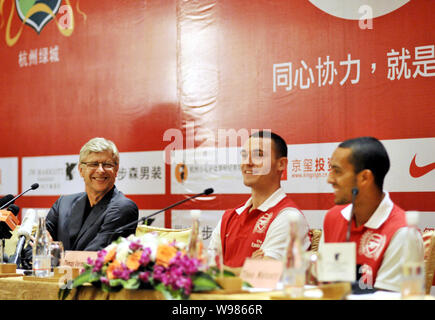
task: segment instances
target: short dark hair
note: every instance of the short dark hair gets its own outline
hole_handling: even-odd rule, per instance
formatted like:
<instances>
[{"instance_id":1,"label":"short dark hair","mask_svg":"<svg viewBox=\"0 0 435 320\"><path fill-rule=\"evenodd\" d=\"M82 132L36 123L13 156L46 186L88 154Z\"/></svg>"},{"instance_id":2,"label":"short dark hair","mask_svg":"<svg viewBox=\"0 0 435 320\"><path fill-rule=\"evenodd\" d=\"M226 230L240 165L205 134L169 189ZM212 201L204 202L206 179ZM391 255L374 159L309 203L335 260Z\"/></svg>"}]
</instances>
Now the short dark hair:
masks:
<instances>
[{"instance_id":1,"label":"short dark hair","mask_svg":"<svg viewBox=\"0 0 435 320\"><path fill-rule=\"evenodd\" d=\"M287 145L285 141L282 137L275 133L270 131L262 130L254 133L249 136L252 137L269 138L274 142L276 153L278 158L281 157L287 157L288 150Z\"/></svg>"},{"instance_id":2,"label":"short dark hair","mask_svg":"<svg viewBox=\"0 0 435 320\"><path fill-rule=\"evenodd\" d=\"M373 137L358 137L341 142L338 147L343 148L349 148L352 152L348 159L355 169L355 173L358 173L363 170L368 169L373 173L376 185L382 191L384 179L390 167L390 160L384 145L377 139Z\"/></svg>"}]
</instances>

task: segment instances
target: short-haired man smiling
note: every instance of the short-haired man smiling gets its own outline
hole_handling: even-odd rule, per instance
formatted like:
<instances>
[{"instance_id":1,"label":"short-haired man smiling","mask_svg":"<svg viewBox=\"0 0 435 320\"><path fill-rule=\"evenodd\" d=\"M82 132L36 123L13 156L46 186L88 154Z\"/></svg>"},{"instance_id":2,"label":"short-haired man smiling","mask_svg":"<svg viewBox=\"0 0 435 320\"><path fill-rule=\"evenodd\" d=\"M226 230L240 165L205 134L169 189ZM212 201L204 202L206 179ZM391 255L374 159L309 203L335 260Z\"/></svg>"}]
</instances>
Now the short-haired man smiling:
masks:
<instances>
[{"instance_id":1,"label":"short-haired man smiling","mask_svg":"<svg viewBox=\"0 0 435 320\"><path fill-rule=\"evenodd\" d=\"M286 142L278 135L268 131L260 131L251 135L244 145L241 152L242 161L241 168L244 184L251 188L251 196L246 203L236 208L227 210L213 232L209 247L210 249L222 246L223 262L226 268L238 274L246 258L271 259L282 259L286 251L286 245L290 230L290 221L295 215L301 221L301 235L304 239L304 249L308 248L310 244L308 233L309 229L304 216L293 201L286 195L280 185L281 177L288 163Z\"/></svg>"}]
</instances>

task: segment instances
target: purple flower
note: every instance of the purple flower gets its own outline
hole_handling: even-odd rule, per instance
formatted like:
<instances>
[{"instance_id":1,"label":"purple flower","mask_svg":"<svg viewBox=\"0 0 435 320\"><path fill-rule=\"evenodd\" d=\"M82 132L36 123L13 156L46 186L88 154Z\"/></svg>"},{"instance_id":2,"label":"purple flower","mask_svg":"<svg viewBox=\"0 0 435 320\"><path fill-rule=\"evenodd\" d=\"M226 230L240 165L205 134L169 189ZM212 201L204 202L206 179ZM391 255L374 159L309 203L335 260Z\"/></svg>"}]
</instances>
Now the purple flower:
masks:
<instances>
[{"instance_id":1,"label":"purple flower","mask_svg":"<svg viewBox=\"0 0 435 320\"><path fill-rule=\"evenodd\" d=\"M104 259L105 255L104 253L102 254L99 253L98 256L93 265L93 272L100 272L104 264ZM102 251L104 251L103 249Z\"/></svg>"},{"instance_id":2,"label":"purple flower","mask_svg":"<svg viewBox=\"0 0 435 320\"><path fill-rule=\"evenodd\" d=\"M166 286L169 286L171 283L171 279L170 274L166 273L163 273L161 279L162 283Z\"/></svg>"},{"instance_id":3,"label":"purple flower","mask_svg":"<svg viewBox=\"0 0 435 320\"><path fill-rule=\"evenodd\" d=\"M177 280L177 284L179 287L184 289L184 293L187 295L189 295L191 292L193 285L193 283L190 277L182 277Z\"/></svg>"},{"instance_id":4,"label":"purple flower","mask_svg":"<svg viewBox=\"0 0 435 320\"><path fill-rule=\"evenodd\" d=\"M169 263L169 267L165 267L161 265L154 265L153 268L152 274L145 274L141 273L139 276L142 281L147 280L152 276L153 280L157 282L160 282L167 287L173 290L182 290L183 293L188 296L191 292L193 288L193 283L191 276L197 272L201 261L195 258L191 258L187 255L180 252L177 252L174 258L173 257ZM141 257L141 263L147 262L148 256L148 252L144 252Z\"/></svg>"},{"instance_id":5,"label":"purple flower","mask_svg":"<svg viewBox=\"0 0 435 320\"><path fill-rule=\"evenodd\" d=\"M113 276L116 278L127 280L130 278L130 273L133 271L129 269L128 268L123 262L120 267L113 270Z\"/></svg>"},{"instance_id":6,"label":"purple flower","mask_svg":"<svg viewBox=\"0 0 435 320\"><path fill-rule=\"evenodd\" d=\"M139 278L142 282L147 283L149 282L150 272L140 272L139 274Z\"/></svg>"},{"instance_id":7,"label":"purple flower","mask_svg":"<svg viewBox=\"0 0 435 320\"><path fill-rule=\"evenodd\" d=\"M153 274L153 278L156 280L160 281L164 272L165 268L164 267L159 265L155 265L154 267Z\"/></svg>"},{"instance_id":8,"label":"purple flower","mask_svg":"<svg viewBox=\"0 0 435 320\"><path fill-rule=\"evenodd\" d=\"M103 249L101 250L97 253L98 258L103 258L104 260L105 255L106 257L107 251Z\"/></svg>"},{"instance_id":9,"label":"purple flower","mask_svg":"<svg viewBox=\"0 0 435 320\"><path fill-rule=\"evenodd\" d=\"M140 259L139 262L142 266L146 266L151 260L151 256L150 258L151 253L151 249L149 248L145 248L143 251Z\"/></svg>"},{"instance_id":10,"label":"purple flower","mask_svg":"<svg viewBox=\"0 0 435 320\"><path fill-rule=\"evenodd\" d=\"M188 275L191 275L197 272L200 264L200 260L193 258L188 257L188 255L182 255L181 252L177 252L176 256L171 260L170 264L173 265L177 265L181 268L182 268L183 272Z\"/></svg>"},{"instance_id":11,"label":"purple flower","mask_svg":"<svg viewBox=\"0 0 435 320\"><path fill-rule=\"evenodd\" d=\"M104 284L107 284L108 286L109 282L108 278L104 277L100 277L100 281Z\"/></svg>"},{"instance_id":12,"label":"purple flower","mask_svg":"<svg viewBox=\"0 0 435 320\"><path fill-rule=\"evenodd\" d=\"M100 272L104 264L105 263L101 260L97 259L95 262L94 266L92 271L95 272Z\"/></svg>"},{"instance_id":13,"label":"purple flower","mask_svg":"<svg viewBox=\"0 0 435 320\"><path fill-rule=\"evenodd\" d=\"M135 251L141 249L142 249L143 246L139 243L139 241L137 242L131 242L129 246L129 249L133 251Z\"/></svg>"}]
</instances>

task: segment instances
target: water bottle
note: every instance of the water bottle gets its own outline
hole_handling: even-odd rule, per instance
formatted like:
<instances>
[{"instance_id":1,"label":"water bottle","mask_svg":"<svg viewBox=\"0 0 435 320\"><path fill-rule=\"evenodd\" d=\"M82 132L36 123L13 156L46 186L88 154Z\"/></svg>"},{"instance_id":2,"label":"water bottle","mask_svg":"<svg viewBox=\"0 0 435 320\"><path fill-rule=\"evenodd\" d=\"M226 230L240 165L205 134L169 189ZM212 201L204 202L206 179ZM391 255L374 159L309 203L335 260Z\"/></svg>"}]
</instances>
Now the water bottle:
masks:
<instances>
[{"instance_id":1,"label":"water bottle","mask_svg":"<svg viewBox=\"0 0 435 320\"><path fill-rule=\"evenodd\" d=\"M38 220L38 228L36 233L35 240L33 247L33 275L37 277L49 277L51 274L51 266L50 243L50 239L46 227L45 220L45 216L40 216Z\"/></svg>"},{"instance_id":2,"label":"water bottle","mask_svg":"<svg viewBox=\"0 0 435 320\"><path fill-rule=\"evenodd\" d=\"M302 297L304 294L304 287L306 280L306 275L307 263L305 260L305 254L302 243L303 239L300 230L300 220L296 215L291 217L288 243L286 253L284 260L283 276L282 278L284 294L293 298Z\"/></svg>"},{"instance_id":3,"label":"water bottle","mask_svg":"<svg viewBox=\"0 0 435 320\"><path fill-rule=\"evenodd\" d=\"M421 239L421 245L415 246L410 246L410 241L415 243L416 239L421 238L421 234L417 228L418 220L418 212L407 212L406 215L408 227L407 232L407 240L404 246L404 250L402 269L401 298L403 299L411 297L416 298L421 297L425 295L425 272L424 249L423 242Z\"/></svg>"}]
</instances>

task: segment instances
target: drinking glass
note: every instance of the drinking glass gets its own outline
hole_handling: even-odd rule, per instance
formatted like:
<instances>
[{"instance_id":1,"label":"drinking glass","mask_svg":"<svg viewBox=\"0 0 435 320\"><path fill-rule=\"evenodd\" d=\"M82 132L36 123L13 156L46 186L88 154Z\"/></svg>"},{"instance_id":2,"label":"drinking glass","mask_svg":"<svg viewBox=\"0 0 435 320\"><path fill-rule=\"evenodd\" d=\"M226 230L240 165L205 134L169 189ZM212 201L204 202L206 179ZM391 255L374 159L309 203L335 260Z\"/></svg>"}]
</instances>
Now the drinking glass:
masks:
<instances>
[{"instance_id":1,"label":"drinking glass","mask_svg":"<svg viewBox=\"0 0 435 320\"><path fill-rule=\"evenodd\" d=\"M53 268L61 266L63 264L65 256L64 249L63 245L61 241L51 241L50 246L51 266Z\"/></svg>"}]
</instances>

